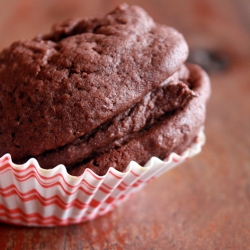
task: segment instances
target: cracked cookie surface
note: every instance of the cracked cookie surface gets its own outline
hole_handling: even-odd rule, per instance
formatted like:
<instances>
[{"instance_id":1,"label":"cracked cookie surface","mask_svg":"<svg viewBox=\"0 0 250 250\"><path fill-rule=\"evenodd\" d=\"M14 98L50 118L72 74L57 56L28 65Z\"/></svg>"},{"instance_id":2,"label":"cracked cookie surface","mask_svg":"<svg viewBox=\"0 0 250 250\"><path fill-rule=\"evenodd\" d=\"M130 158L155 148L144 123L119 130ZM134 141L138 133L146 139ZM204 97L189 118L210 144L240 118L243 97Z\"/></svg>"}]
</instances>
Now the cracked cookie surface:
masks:
<instances>
[{"instance_id":1,"label":"cracked cookie surface","mask_svg":"<svg viewBox=\"0 0 250 250\"><path fill-rule=\"evenodd\" d=\"M87 134L116 115L124 111L142 99L146 94L159 85L178 70L187 57L188 49L185 40L177 31L164 25L156 24L140 7L121 5L112 12L102 18L73 19L61 24L55 25L51 34L38 36L31 41L20 41L14 43L0 53L0 154L10 153L15 161L27 157L39 155L48 150L53 150L66 145Z\"/></svg>"}]
</instances>

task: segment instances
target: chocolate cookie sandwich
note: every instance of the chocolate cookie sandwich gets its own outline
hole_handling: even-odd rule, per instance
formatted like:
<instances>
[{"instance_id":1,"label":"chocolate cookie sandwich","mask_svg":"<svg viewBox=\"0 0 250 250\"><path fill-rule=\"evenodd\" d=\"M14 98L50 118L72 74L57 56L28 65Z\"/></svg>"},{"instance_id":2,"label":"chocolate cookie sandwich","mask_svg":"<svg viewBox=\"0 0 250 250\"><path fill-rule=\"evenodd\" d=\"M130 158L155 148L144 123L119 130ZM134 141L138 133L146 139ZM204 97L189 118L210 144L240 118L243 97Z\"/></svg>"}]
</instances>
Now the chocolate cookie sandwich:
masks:
<instances>
[{"instance_id":1,"label":"chocolate cookie sandwich","mask_svg":"<svg viewBox=\"0 0 250 250\"><path fill-rule=\"evenodd\" d=\"M188 53L188 47L182 35L172 28L155 23L141 7L121 5L112 12L100 18L82 19L73 19L55 26L50 34L38 36L30 41L17 41L0 53L0 157L0 221L20 225L53 226L73 224L93 219L110 211L126 198L152 180L185 160L199 153L204 142L203 128L205 117L205 106L210 93L210 87L207 75L200 67L185 63Z\"/></svg>"},{"instance_id":2,"label":"chocolate cookie sandwich","mask_svg":"<svg viewBox=\"0 0 250 250\"><path fill-rule=\"evenodd\" d=\"M112 12L100 18L82 19L72 19L54 26L50 34L38 36L30 41L17 41L0 53L0 156L9 153L15 163L23 163L32 157L36 158L42 168L50 169L60 164L64 164L71 175L81 175L87 167L99 175L105 175L111 166L122 172L132 160L144 165L153 155L163 160L173 152L181 154L194 142L200 129L204 125L206 101L209 95L209 82L205 73L197 66L184 64L188 54L188 47L182 35L172 28L156 23L141 8L134 6L130 7L124 4L118 7Z\"/></svg>"}]
</instances>

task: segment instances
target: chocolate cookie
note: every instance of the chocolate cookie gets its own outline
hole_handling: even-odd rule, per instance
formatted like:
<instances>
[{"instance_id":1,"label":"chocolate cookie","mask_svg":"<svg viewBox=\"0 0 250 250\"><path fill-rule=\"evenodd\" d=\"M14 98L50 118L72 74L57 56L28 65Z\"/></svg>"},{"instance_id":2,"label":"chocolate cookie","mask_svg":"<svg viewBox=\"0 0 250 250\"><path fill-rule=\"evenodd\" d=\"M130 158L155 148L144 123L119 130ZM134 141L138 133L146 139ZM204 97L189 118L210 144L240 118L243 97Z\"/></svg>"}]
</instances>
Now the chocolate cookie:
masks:
<instances>
[{"instance_id":1,"label":"chocolate cookie","mask_svg":"<svg viewBox=\"0 0 250 250\"><path fill-rule=\"evenodd\" d=\"M41 36L31 41L20 41L13 44L2 52L0 56L1 131L0 142L0 154L10 153L14 160L23 158L27 156L36 156L47 150L55 149L72 142L136 103L151 90L157 86L176 71L187 57L187 46L181 35L171 28L156 24L141 8L122 5L114 11L102 18L71 20L60 25L56 25L51 35Z\"/></svg>"},{"instance_id":2,"label":"chocolate cookie","mask_svg":"<svg viewBox=\"0 0 250 250\"><path fill-rule=\"evenodd\" d=\"M141 8L124 4L118 7L112 12L101 18L81 19L73 19L55 26L49 35L40 35L31 41L20 41L14 43L0 53L0 156L9 152L15 162L20 163L31 157L36 157L43 168L51 168L58 164L64 164L72 174L80 174L87 167L94 169L98 174L104 174L111 165L123 171L129 161L136 160L142 164L154 155L163 158L173 150L180 152L194 139L199 127L204 123L205 94L199 95L200 87L195 88L197 82L207 82L203 80L192 81L192 76L204 73L191 67L190 72L183 64L188 56L188 47L182 35L172 28L155 23ZM192 105L196 101L202 107L195 117L191 119ZM177 121L191 120L183 125L178 125ZM199 79L207 78L202 75Z\"/></svg>"}]
</instances>

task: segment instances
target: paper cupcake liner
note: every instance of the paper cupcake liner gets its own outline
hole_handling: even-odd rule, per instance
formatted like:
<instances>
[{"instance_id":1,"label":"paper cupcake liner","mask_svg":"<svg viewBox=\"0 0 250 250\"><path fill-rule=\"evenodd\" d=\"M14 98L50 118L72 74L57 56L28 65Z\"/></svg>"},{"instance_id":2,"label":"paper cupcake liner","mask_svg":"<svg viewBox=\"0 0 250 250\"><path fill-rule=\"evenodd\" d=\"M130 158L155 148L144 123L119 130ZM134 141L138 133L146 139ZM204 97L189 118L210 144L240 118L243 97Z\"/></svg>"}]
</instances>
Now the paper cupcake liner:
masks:
<instances>
[{"instance_id":1,"label":"paper cupcake liner","mask_svg":"<svg viewBox=\"0 0 250 250\"><path fill-rule=\"evenodd\" d=\"M78 223L93 219L106 213L112 210L123 201L146 184L167 171L189 158L199 153L205 141L205 136L202 128L196 140L181 156L173 153L164 161L154 157L149 160L144 167L133 161L128 166L125 172L120 172L115 169L110 167L106 175L102 176L96 175L93 171L88 169L80 177L75 177L68 174L64 165L59 165L52 169L48 170L42 169L34 158L30 159L24 165L17 165L13 163L9 154L6 154L0 158L0 221L7 223L19 225L38 226L53 226L66 225Z\"/></svg>"}]
</instances>

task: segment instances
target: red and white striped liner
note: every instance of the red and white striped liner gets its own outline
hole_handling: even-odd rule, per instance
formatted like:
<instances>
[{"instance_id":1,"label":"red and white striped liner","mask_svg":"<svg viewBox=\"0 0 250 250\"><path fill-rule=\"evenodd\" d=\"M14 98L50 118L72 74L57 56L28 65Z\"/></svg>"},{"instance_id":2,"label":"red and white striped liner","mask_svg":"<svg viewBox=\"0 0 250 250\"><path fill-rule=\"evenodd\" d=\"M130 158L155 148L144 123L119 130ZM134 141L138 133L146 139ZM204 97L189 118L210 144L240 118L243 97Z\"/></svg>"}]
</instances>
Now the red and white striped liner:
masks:
<instances>
[{"instance_id":1,"label":"red and white striped liner","mask_svg":"<svg viewBox=\"0 0 250 250\"><path fill-rule=\"evenodd\" d=\"M40 226L53 226L74 224L93 219L110 211L133 193L158 176L174 167L186 159L199 153L205 141L203 130L201 130L196 142L180 156L173 152L164 162L153 156L144 167L132 161L128 166L125 172L120 172L111 167L105 176L98 176L90 170L86 170L82 176L76 177L69 175L63 165L59 165L50 170L45 170L41 168L36 160L32 158L23 165L17 165L13 163L9 154L7 154L0 158L0 221L17 225Z\"/></svg>"}]
</instances>

